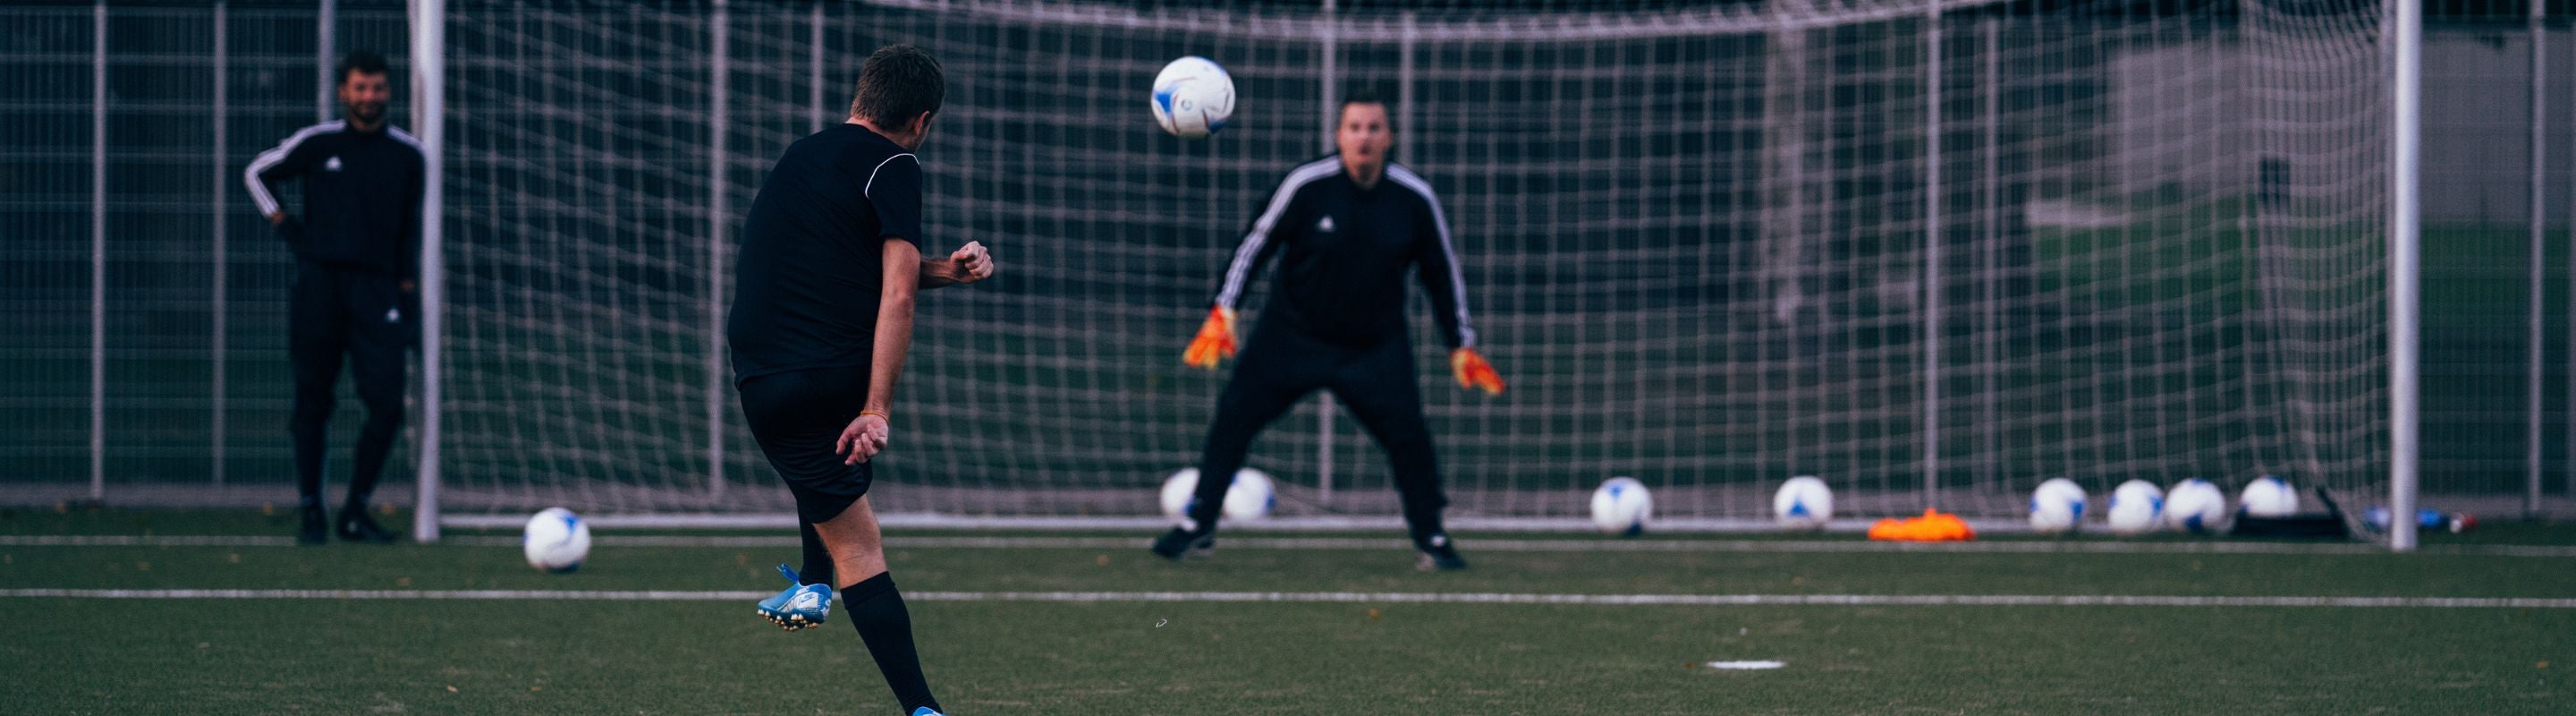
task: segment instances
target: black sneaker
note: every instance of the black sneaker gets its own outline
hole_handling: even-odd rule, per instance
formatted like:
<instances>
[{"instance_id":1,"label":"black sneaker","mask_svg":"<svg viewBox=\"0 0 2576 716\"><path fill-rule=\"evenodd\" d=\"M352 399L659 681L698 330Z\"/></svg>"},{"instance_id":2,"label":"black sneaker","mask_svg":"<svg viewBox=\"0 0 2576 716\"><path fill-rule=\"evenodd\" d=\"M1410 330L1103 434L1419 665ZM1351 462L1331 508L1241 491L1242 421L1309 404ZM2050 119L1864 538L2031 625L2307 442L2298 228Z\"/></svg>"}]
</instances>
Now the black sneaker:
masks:
<instances>
[{"instance_id":1,"label":"black sneaker","mask_svg":"<svg viewBox=\"0 0 2576 716\"><path fill-rule=\"evenodd\" d=\"M1423 571L1454 571L1468 569L1468 564L1458 553L1449 537L1443 532L1434 532L1427 535L1415 538L1414 543L1422 555L1417 567Z\"/></svg>"},{"instance_id":2,"label":"black sneaker","mask_svg":"<svg viewBox=\"0 0 2576 716\"><path fill-rule=\"evenodd\" d=\"M1204 557L1211 555L1214 542L1212 530L1194 531L1178 525L1156 539L1152 549L1153 554L1175 561L1188 557Z\"/></svg>"},{"instance_id":3,"label":"black sneaker","mask_svg":"<svg viewBox=\"0 0 2576 716\"><path fill-rule=\"evenodd\" d=\"M380 544L390 544L397 541L397 536L374 521L366 513L363 508L351 507L343 509L337 531L339 537L344 541Z\"/></svg>"},{"instance_id":4,"label":"black sneaker","mask_svg":"<svg viewBox=\"0 0 2576 716\"><path fill-rule=\"evenodd\" d=\"M297 543L301 545L319 545L327 542L327 519L325 511L317 506L302 508L301 526L297 536Z\"/></svg>"}]
</instances>

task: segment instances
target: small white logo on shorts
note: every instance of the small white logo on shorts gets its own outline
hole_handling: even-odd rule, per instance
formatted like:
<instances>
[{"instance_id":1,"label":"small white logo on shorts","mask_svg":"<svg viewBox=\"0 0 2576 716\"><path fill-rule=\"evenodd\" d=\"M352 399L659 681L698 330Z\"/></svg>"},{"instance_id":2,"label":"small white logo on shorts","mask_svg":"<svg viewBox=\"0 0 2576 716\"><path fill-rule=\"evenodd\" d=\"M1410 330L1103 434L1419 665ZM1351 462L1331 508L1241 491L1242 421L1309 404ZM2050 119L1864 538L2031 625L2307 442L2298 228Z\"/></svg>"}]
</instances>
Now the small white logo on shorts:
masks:
<instances>
[{"instance_id":1,"label":"small white logo on shorts","mask_svg":"<svg viewBox=\"0 0 2576 716\"><path fill-rule=\"evenodd\" d=\"M324 164L324 170L336 172L342 170L342 162L336 155L328 158Z\"/></svg>"},{"instance_id":2,"label":"small white logo on shorts","mask_svg":"<svg viewBox=\"0 0 2576 716\"><path fill-rule=\"evenodd\" d=\"M400 314L398 308L389 308L385 316L386 323L391 324L400 322Z\"/></svg>"},{"instance_id":3,"label":"small white logo on shorts","mask_svg":"<svg viewBox=\"0 0 2576 716\"><path fill-rule=\"evenodd\" d=\"M1330 233L1335 231L1335 224L1330 216L1325 216L1315 225L1315 230L1320 233Z\"/></svg>"}]
</instances>

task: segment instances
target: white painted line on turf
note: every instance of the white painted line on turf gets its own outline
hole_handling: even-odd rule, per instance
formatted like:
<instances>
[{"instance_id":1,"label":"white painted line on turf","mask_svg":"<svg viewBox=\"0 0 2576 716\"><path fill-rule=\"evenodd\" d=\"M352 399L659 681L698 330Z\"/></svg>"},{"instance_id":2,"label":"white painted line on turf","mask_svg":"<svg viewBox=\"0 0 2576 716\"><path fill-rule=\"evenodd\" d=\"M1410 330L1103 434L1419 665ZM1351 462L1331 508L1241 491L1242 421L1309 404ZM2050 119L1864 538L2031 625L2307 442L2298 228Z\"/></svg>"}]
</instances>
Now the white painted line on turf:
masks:
<instances>
[{"instance_id":1,"label":"white painted line on turf","mask_svg":"<svg viewBox=\"0 0 2576 716\"><path fill-rule=\"evenodd\" d=\"M1643 606L2077 606L2518 609L2576 609L2576 598L2068 595L1983 595L1569 594L1398 592L1024 592L924 591L905 593L906 600L942 602L1177 603L1393 603ZM278 589L0 589L0 598L147 599L281 599L713 601L758 600L773 593L752 591L580 590L300 590Z\"/></svg>"},{"instance_id":2,"label":"white painted line on turf","mask_svg":"<svg viewBox=\"0 0 2576 716\"><path fill-rule=\"evenodd\" d=\"M1705 668L1723 670L1760 670L1779 669L1786 666L1785 662L1764 660L1757 661L1712 661L1705 664Z\"/></svg>"},{"instance_id":3,"label":"white painted line on turf","mask_svg":"<svg viewBox=\"0 0 2576 716\"><path fill-rule=\"evenodd\" d=\"M765 599L775 593L747 591L593 590L314 590L276 589L0 589L0 598L157 599L352 599L377 600L595 600L618 601L720 601Z\"/></svg>"},{"instance_id":4,"label":"white painted line on turf","mask_svg":"<svg viewBox=\"0 0 2576 716\"><path fill-rule=\"evenodd\" d=\"M801 547L800 538L788 536L658 535L595 535L592 543L596 546L642 547L752 548ZM519 547L523 542L521 537L513 536L446 537L439 543L464 546ZM895 540L889 538L887 543L892 544Z\"/></svg>"},{"instance_id":5,"label":"white painted line on turf","mask_svg":"<svg viewBox=\"0 0 2576 716\"><path fill-rule=\"evenodd\" d=\"M1758 595L1625 594L1273 592L923 592L919 599L940 601L1148 602L1460 603L1475 604L1546 604L1691 606L1754 605L1921 606L2031 606L2326 607L2511 608L2576 609L2576 599L2382 597L2254 597L1994 595Z\"/></svg>"},{"instance_id":6,"label":"white painted line on turf","mask_svg":"<svg viewBox=\"0 0 2576 716\"><path fill-rule=\"evenodd\" d=\"M2198 554L2376 555L2389 553L2383 546L2353 543L2049 541L2014 541L1913 543L1848 540L1650 540L1479 539L1470 537L1459 542L1463 550L1484 552L1803 553ZM885 540L888 547L928 549L1142 549L1151 541L1140 537L934 536L889 535ZM296 546L291 537L275 536L95 535L0 535L0 546L216 546L277 547ZM598 535L594 545L616 547L775 548L800 546L798 538L785 536L670 535ZM1222 549L1325 550L1410 550L1410 543L1400 539L1311 537L1221 537ZM2420 548L2418 554L2576 558L2576 546L2490 545L2437 545ZM462 546L515 547L522 543L517 536L458 536L439 543Z\"/></svg>"},{"instance_id":7,"label":"white painted line on turf","mask_svg":"<svg viewBox=\"0 0 2576 716\"><path fill-rule=\"evenodd\" d=\"M172 535L0 535L0 546L281 546L293 546L295 542L292 537L278 536Z\"/></svg>"}]
</instances>

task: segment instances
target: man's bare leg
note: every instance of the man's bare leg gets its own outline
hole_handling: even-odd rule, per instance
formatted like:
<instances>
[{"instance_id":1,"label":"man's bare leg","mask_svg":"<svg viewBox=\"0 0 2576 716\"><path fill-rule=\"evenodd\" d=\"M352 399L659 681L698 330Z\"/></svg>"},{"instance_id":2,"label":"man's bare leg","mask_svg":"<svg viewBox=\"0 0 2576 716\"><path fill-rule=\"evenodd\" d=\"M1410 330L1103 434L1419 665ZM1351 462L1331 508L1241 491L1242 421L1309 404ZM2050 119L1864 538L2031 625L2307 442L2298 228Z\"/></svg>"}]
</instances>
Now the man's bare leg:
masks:
<instances>
[{"instance_id":1,"label":"man's bare leg","mask_svg":"<svg viewBox=\"0 0 2576 716\"><path fill-rule=\"evenodd\" d=\"M816 526L832 556L836 576L833 585L836 590L843 590L888 571L884 556L882 534L867 497L862 497L839 515Z\"/></svg>"},{"instance_id":2,"label":"man's bare leg","mask_svg":"<svg viewBox=\"0 0 2576 716\"><path fill-rule=\"evenodd\" d=\"M879 526L868 501L864 497L841 514L816 526L833 557L840 596L850 621L858 631L903 709L902 713L918 716L925 709L934 714L940 712L922 673L908 611L887 569Z\"/></svg>"}]
</instances>

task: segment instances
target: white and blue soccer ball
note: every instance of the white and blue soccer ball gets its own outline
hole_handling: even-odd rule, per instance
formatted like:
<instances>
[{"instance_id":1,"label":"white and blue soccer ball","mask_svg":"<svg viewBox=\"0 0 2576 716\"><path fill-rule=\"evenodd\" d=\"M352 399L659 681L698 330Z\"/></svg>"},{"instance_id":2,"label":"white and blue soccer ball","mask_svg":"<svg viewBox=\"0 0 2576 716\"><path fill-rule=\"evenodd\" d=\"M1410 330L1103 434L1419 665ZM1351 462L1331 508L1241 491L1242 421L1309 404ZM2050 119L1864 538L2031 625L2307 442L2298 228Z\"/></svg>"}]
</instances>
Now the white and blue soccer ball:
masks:
<instances>
[{"instance_id":1,"label":"white and blue soccer ball","mask_svg":"<svg viewBox=\"0 0 2576 716\"><path fill-rule=\"evenodd\" d=\"M1246 467L1238 470L1230 485L1220 512L1223 518L1236 521L1262 520L1270 517L1276 506L1276 483L1263 471ZM1161 491L1160 502L1163 513L1176 523L1186 520L1195 498L1200 472L1195 467L1179 469L1168 477Z\"/></svg>"},{"instance_id":2,"label":"white and blue soccer ball","mask_svg":"<svg viewBox=\"0 0 2576 716\"><path fill-rule=\"evenodd\" d=\"M2112 494L2106 513L2108 528L2116 534L2135 535L2153 531L2160 525L2165 503L2163 491L2154 484L2141 480L2129 480L2117 486Z\"/></svg>"},{"instance_id":3,"label":"white and blue soccer ball","mask_svg":"<svg viewBox=\"0 0 2576 716\"><path fill-rule=\"evenodd\" d=\"M2043 482L2033 491L2029 505L2029 519L2034 530L2044 534L2063 534L2079 529L2087 507L2088 494L2072 480L2058 476Z\"/></svg>"},{"instance_id":4,"label":"white and blue soccer ball","mask_svg":"<svg viewBox=\"0 0 2576 716\"><path fill-rule=\"evenodd\" d=\"M528 564L540 570L553 573L567 573L578 569L586 558L592 541L589 525L569 509L552 507L541 511L530 518L523 530L523 551Z\"/></svg>"},{"instance_id":5,"label":"white and blue soccer ball","mask_svg":"<svg viewBox=\"0 0 2576 716\"><path fill-rule=\"evenodd\" d=\"M1773 505L1775 517L1785 529L1818 529L1824 526L1833 514L1833 499L1831 490L1822 480L1814 476L1797 476L1785 481L1775 493Z\"/></svg>"},{"instance_id":6,"label":"white and blue soccer ball","mask_svg":"<svg viewBox=\"0 0 2576 716\"><path fill-rule=\"evenodd\" d=\"M2241 514L2254 517L2282 517L2296 514L2300 510L2296 489L2278 476L2264 475L2250 482L2241 490L2238 502Z\"/></svg>"},{"instance_id":7,"label":"white and blue soccer ball","mask_svg":"<svg viewBox=\"0 0 2576 716\"><path fill-rule=\"evenodd\" d=\"M1215 62L1199 56L1186 56L1168 63L1154 79L1151 102L1154 119L1164 131L1185 139L1203 138L1223 128L1235 107L1235 89L1227 72Z\"/></svg>"},{"instance_id":8,"label":"white and blue soccer ball","mask_svg":"<svg viewBox=\"0 0 2576 716\"><path fill-rule=\"evenodd\" d=\"M2173 528L2189 533L2204 534L2220 530L2226 521L2227 499L2223 492L2212 483L2204 479L2190 478L2175 484L2167 493L2163 510L2166 523Z\"/></svg>"},{"instance_id":9,"label":"white and blue soccer ball","mask_svg":"<svg viewBox=\"0 0 2576 716\"><path fill-rule=\"evenodd\" d=\"M1593 494L1590 503L1593 521L1603 533L1633 537L1642 534L1652 518L1652 498L1646 486L1631 477L1617 476L1604 481Z\"/></svg>"}]
</instances>

